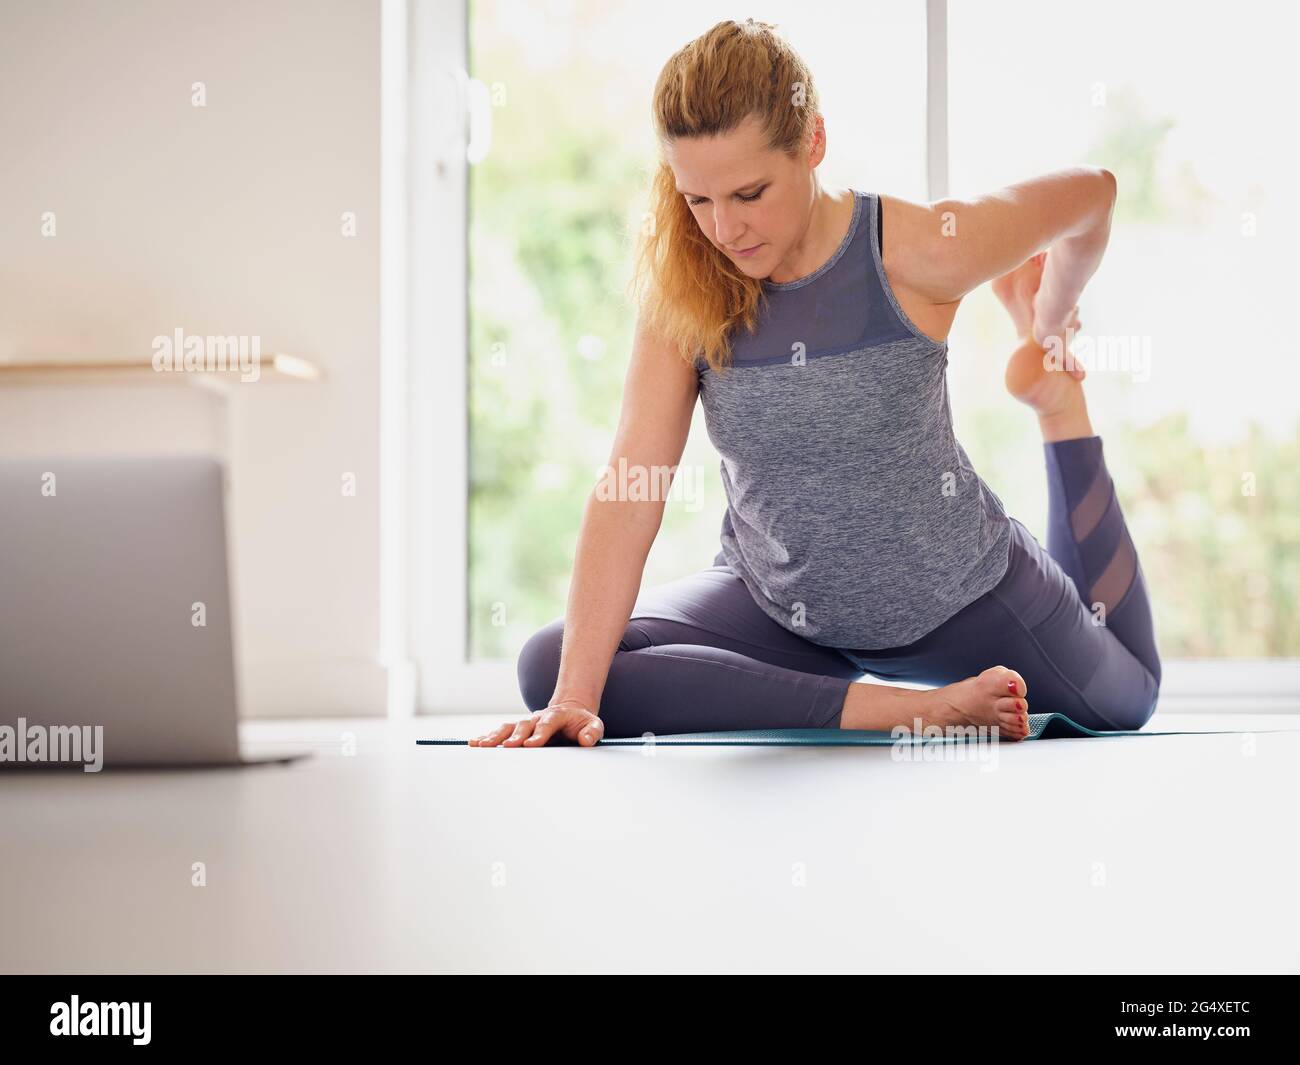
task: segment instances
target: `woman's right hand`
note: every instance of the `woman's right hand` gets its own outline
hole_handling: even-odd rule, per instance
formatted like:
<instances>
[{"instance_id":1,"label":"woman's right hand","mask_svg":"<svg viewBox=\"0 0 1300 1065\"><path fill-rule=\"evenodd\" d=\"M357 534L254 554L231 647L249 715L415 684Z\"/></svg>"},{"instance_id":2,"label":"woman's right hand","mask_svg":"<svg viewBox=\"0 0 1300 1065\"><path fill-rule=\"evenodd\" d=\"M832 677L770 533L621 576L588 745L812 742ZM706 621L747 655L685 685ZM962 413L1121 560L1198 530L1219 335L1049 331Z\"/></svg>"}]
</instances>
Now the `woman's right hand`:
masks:
<instances>
[{"instance_id":1,"label":"woman's right hand","mask_svg":"<svg viewBox=\"0 0 1300 1065\"><path fill-rule=\"evenodd\" d=\"M517 722L508 722L493 731L469 740L469 747L488 747L501 746L512 747L540 747L545 745L554 734L559 733L583 746L594 746L603 737L604 727L599 716L575 700L562 700L534 713L529 717Z\"/></svg>"},{"instance_id":2,"label":"woman's right hand","mask_svg":"<svg viewBox=\"0 0 1300 1065\"><path fill-rule=\"evenodd\" d=\"M1011 317L1019 339L1028 339L1033 331L1036 294L1040 285L1047 255L1045 251L1032 256L1017 268L992 281L991 288Z\"/></svg>"}]
</instances>

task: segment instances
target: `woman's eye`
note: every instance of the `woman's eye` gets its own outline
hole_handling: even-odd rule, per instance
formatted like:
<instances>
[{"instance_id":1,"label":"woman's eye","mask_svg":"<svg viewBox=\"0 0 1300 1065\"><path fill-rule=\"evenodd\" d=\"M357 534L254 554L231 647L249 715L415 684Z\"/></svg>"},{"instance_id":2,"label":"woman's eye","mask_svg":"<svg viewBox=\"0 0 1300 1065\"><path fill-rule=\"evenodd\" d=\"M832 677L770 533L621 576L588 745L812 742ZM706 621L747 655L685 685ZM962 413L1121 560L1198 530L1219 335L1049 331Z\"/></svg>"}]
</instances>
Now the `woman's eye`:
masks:
<instances>
[{"instance_id":1,"label":"woman's eye","mask_svg":"<svg viewBox=\"0 0 1300 1065\"><path fill-rule=\"evenodd\" d=\"M753 202L759 199L765 190L765 186L750 196L746 196L737 194L737 197L744 202ZM708 201L701 199L688 200L689 206L694 207L702 204Z\"/></svg>"}]
</instances>

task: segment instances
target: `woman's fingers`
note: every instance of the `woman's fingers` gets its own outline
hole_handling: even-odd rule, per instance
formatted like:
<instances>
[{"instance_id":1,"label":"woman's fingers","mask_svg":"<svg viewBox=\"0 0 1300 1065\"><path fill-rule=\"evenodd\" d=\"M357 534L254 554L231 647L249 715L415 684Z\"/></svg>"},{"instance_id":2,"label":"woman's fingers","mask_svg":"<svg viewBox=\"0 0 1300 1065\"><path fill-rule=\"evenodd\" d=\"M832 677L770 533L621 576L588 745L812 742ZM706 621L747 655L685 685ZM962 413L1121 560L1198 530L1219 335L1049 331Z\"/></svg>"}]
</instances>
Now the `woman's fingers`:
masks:
<instances>
[{"instance_id":1,"label":"woman's fingers","mask_svg":"<svg viewBox=\"0 0 1300 1065\"><path fill-rule=\"evenodd\" d=\"M558 731L584 746L595 746L604 736L604 723L598 716L586 710L563 707L542 709L522 720L504 724L498 728L468 741L468 746L483 747L499 746L532 748L545 746Z\"/></svg>"},{"instance_id":2,"label":"woman's fingers","mask_svg":"<svg viewBox=\"0 0 1300 1065\"><path fill-rule=\"evenodd\" d=\"M578 731L578 742L584 746L594 746L603 738L604 730L603 720L595 716Z\"/></svg>"},{"instance_id":3,"label":"woman's fingers","mask_svg":"<svg viewBox=\"0 0 1300 1065\"><path fill-rule=\"evenodd\" d=\"M1063 327L1063 331L1067 337L1073 339L1074 335L1082 331L1081 323L1078 312L1079 309L1077 303L1069 313ZM1078 381L1082 381L1086 375L1086 371L1081 363L1073 357L1065 361L1065 368L1071 377Z\"/></svg>"},{"instance_id":4,"label":"woman's fingers","mask_svg":"<svg viewBox=\"0 0 1300 1065\"><path fill-rule=\"evenodd\" d=\"M501 725L496 729L468 741L468 746L480 746L484 747L497 745L514 731L515 725L514 721Z\"/></svg>"},{"instance_id":5,"label":"woman's fingers","mask_svg":"<svg viewBox=\"0 0 1300 1065\"><path fill-rule=\"evenodd\" d=\"M534 714L527 718L521 720L515 724L512 732L502 745L506 747L517 747L522 745L535 734L540 719L544 717L546 712L542 711Z\"/></svg>"},{"instance_id":6,"label":"woman's fingers","mask_svg":"<svg viewBox=\"0 0 1300 1065\"><path fill-rule=\"evenodd\" d=\"M534 716L534 726L532 730L532 735L522 744L529 747L544 746L560 726L565 715L565 711L543 710Z\"/></svg>"}]
</instances>

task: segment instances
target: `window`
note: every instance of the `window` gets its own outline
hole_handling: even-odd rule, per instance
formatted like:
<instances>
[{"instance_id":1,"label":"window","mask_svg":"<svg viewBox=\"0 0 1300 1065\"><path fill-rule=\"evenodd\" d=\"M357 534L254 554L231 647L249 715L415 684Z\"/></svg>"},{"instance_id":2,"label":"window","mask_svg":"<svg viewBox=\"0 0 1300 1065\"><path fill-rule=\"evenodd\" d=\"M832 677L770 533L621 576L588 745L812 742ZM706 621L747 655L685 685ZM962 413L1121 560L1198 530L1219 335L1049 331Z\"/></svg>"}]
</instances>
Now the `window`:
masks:
<instances>
[{"instance_id":1,"label":"window","mask_svg":"<svg viewBox=\"0 0 1300 1065\"><path fill-rule=\"evenodd\" d=\"M1079 161L1108 166L1122 191L1108 253L1080 302L1086 334L1108 340L1114 368L1093 367L1087 392L1154 594L1158 634L1167 662L1163 695L1211 692L1295 698L1300 650L1300 427L1294 395L1294 346L1282 324L1300 221L1285 206L1298 148L1280 127L1296 88L1278 8L1249 0L1220 20L1171 4L1133 5L1104 0L1086 11L1010 0L948 5L941 0L895 0L826 14L792 2L770 4L753 17L776 23L812 66L823 98L830 144L823 180L923 200L973 194ZM734 11L729 5L669 0L653 5L585 0L386 2L386 173L402 175L385 188L386 273L408 280L387 302L386 385L386 538L386 656L419 665L420 709L518 709L512 662L524 639L564 609L581 509L612 440L634 321L624 294L648 171L657 157L648 115L655 76L671 52ZM1032 415L1002 392L1002 369L1012 341L1009 323L985 286L964 302L951 337L950 388L960 440L1011 510L1042 538L1046 506L1041 446ZM643 583L658 584L713 560L724 502L713 453L698 415ZM1213 660L1252 658L1250 671L1219 669Z\"/></svg>"},{"instance_id":2,"label":"window","mask_svg":"<svg viewBox=\"0 0 1300 1065\"><path fill-rule=\"evenodd\" d=\"M1003 0L949 6L951 194L965 196L1078 162L1105 166L1116 174L1120 193L1107 254L1079 302L1083 330L1098 340L1085 389L1150 584L1160 645L1165 658L1300 656L1300 418L1293 388L1296 353L1287 326L1300 219L1288 206L1300 149L1274 122L1300 89L1286 34L1271 28L1280 9L1257 1L1234 5L1230 18L1181 5L1100 2L1085 9ZM950 380L959 436L1009 508L1043 538L1047 497L1039 438L1032 415L1001 392L1001 362L1012 346L1005 314L985 286L963 303L951 341Z\"/></svg>"}]
</instances>

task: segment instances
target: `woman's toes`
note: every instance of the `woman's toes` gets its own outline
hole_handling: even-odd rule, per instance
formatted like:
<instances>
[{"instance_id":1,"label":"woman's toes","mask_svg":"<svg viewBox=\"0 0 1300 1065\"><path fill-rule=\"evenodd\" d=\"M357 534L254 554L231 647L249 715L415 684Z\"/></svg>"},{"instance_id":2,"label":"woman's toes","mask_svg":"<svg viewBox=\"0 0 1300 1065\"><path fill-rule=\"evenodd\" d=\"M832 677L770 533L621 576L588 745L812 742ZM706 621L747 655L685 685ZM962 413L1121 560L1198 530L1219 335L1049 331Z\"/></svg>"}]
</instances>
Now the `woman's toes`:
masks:
<instances>
[{"instance_id":1,"label":"woman's toes","mask_svg":"<svg viewBox=\"0 0 1300 1065\"><path fill-rule=\"evenodd\" d=\"M1027 686L1022 676L1016 671L1003 666L995 667L1001 671L1002 685L1011 696L1023 698L1027 693Z\"/></svg>"},{"instance_id":2,"label":"woman's toes","mask_svg":"<svg viewBox=\"0 0 1300 1065\"><path fill-rule=\"evenodd\" d=\"M1026 695L1027 687L1020 673L999 664L986 670L981 675L981 681L987 685L988 689L999 695L1008 695L1014 697L1022 697Z\"/></svg>"},{"instance_id":3,"label":"woman's toes","mask_svg":"<svg viewBox=\"0 0 1300 1065\"><path fill-rule=\"evenodd\" d=\"M1000 716L998 726L1001 738L1012 740L1022 740L1028 735L1028 728L1020 718L1012 716Z\"/></svg>"},{"instance_id":4,"label":"woman's toes","mask_svg":"<svg viewBox=\"0 0 1300 1065\"><path fill-rule=\"evenodd\" d=\"M999 713L1006 713L1020 718L1027 721L1028 717L1027 700L1009 695L999 699L996 705Z\"/></svg>"},{"instance_id":5,"label":"woman's toes","mask_svg":"<svg viewBox=\"0 0 1300 1065\"><path fill-rule=\"evenodd\" d=\"M999 724L1006 733L1016 738L1021 738L1028 734L1028 717L1026 700L1008 696L998 700L996 707L999 720Z\"/></svg>"}]
</instances>

